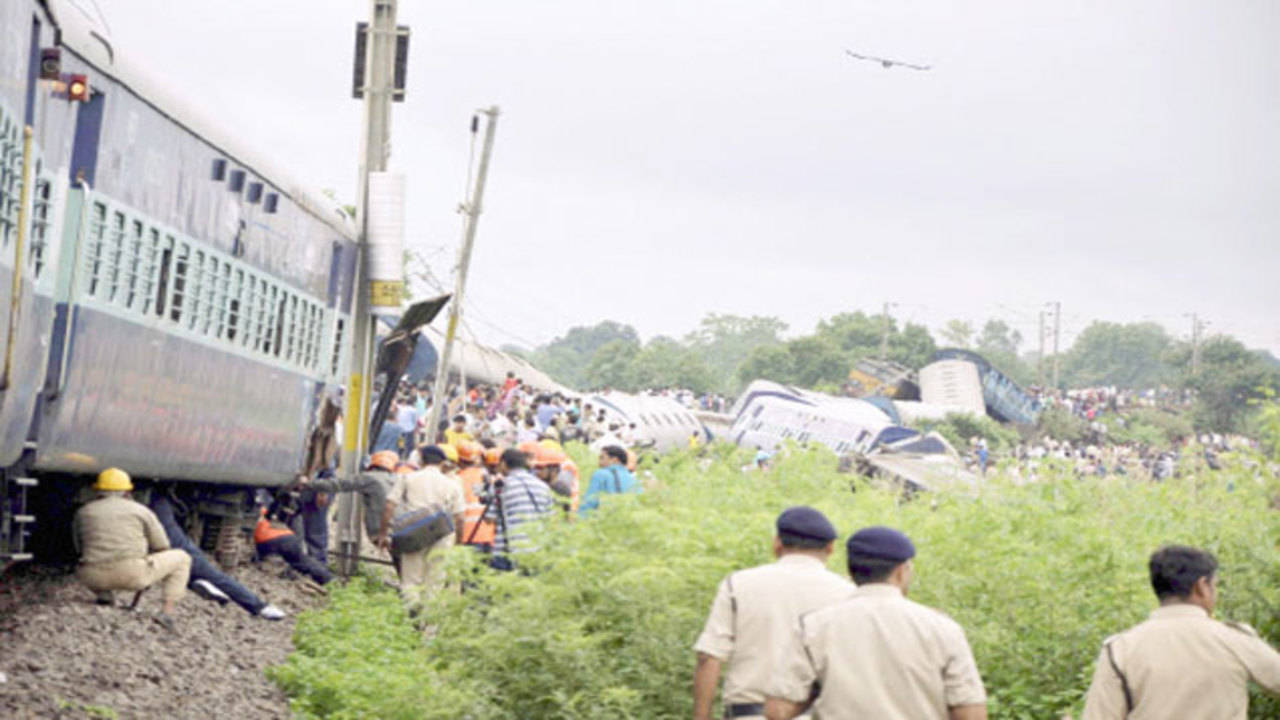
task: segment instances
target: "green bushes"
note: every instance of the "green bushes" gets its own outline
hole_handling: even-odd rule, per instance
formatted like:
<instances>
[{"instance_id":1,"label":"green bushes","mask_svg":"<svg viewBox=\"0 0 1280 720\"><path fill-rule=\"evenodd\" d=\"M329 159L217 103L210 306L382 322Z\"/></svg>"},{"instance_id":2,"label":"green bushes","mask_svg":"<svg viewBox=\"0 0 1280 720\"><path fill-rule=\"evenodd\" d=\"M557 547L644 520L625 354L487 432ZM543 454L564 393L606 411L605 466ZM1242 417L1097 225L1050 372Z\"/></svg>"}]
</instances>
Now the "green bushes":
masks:
<instances>
[{"instance_id":1,"label":"green bushes","mask_svg":"<svg viewBox=\"0 0 1280 720\"><path fill-rule=\"evenodd\" d=\"M861 525L890 524L909 532L919 549L913 598L950 613L965 627L991 697L991 715L997 718L1055 718L1079 704L1102 638L1141 620L1155 604L1144 573L1147 555L1162 543L1179 542L1207 547L1219 555L1226 581L1218 615L1249 622L1276 642L1280 637L1280 522L1267 505L1267 487L1243 470L1149 485L1118 479L1060 479L1019 487L995 478L976 494L938 494L907 502L859 483L851 495L850 476L834 473L834 458L826 452L792 453L767 474L740 472L748 456L717 446L708 462L680 452L653 466L660 482L641 496L608 497L589 522L557 523L542 538L544 550L526 559L527 575L484 572L464 547L449 556L451 574L470 583L466 594L442 594L428 613L439 632L425 644L403 616L396 595L364 581L335 591L329 607L300 619L295 656L274 672L302 717L672 718L689 716L694 643L719 580L731 570L766 562L775 516L790 504L812 504L827 513L844 536ZM1251 717L1277 717L1280 703L1255 699ZM838 570L844 553L836 552L831 568Z\"/></svg>"},{"instance_id":2,"label":"green bushes","mask_svg":"<svg viewBox=\"0 0 1280 720\"><path fill-rule=\"evenodd\" d=\"M1011 452L1021 439L1017 431L986 416L979 417L961 413L949 413L941 420L922 420L912 424L915 428L925 432L937 431L960 452L966 452L970 447L971 438L980 437L987 441L989 449L996 452Z\"/></svg>"}]
</instances>

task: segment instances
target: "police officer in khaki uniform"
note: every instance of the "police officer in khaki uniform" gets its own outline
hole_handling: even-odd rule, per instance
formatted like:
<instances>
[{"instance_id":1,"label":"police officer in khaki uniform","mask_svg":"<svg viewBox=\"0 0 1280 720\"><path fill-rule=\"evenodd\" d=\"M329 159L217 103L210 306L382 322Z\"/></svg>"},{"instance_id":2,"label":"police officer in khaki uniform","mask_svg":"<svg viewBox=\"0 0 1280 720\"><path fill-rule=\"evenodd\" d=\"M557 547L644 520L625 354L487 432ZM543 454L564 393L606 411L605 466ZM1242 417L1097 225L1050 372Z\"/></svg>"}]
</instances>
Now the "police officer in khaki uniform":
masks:
<instances>
[{"instance_id":1,"label":"police officer in khaki uniform","mask_svg":"<svg viewBox=\"0 0 1280 720\"><path fill-rule=\"evenodd\" d=\"M1199 720L1245 720L1248 712L1247 681L1252 680L1270 693L1280 693L1280 655L1247 625L1214 621L1211 616L1217 600L1216 559L1208 552L1185 546L1167 546L1156 551L1149 560L1150 581L1161 604L1145 622L1105 640L1087 696L1082 720L1195 718Z\"/></svg>"},{"instance_id":2,"label":"police officer in khaki uniform","mask_svg":"<svg viewBox=\"0 0 1280 720\"><path fill-rule=\"evenodd\" d=\"M762 718L767 683L778 664L777 653L784 645L799 615L849 596L854 590L853 584L824 568L838 534L825 516L813 508L800 506L787 509L777 519L773 550L777 562L731 574L721 582L704 629L695 644L697 663L694 678L694 720L709 720L722 665L728 663L723 695L725 718Z\"/></svg>"},{"instance_id":3,"label":"police officer in khaki uniform","mask_svg":"<svg viewBox=\"0 0 1280 720\"><path fill-rule=\"evenodd\" d=\"M460 540L464 525L465 500L458 478L443 473L441 467L447 458L445 452L439 445L421 447L418 452L423 469L413 473L398 475L386 502L378 542L381 547L390 548L389 533L391 519L395 514L430 509L443 511L452 516L455 532L442 538L423 550L398 556L402 598L411 605L418 603L428 594L438 591L444 583L443 552Z\"/></svg>"},{"instance_id":4,"label":"police officer in khaki uniform","mask_svg":"<svg viewBox=\"0 0 1280 720\"><path fill-rule=\"evenodd\" d=\"M98 594L99 602L109 603L111 590L140 591L158 582L163 582L163 609L157 620L172 630L174 606L185 595L192 559L185 551L170 549L168 538L156 515L147 507L125 496L133 487L129 475L116 467L101 471L93 487L100 496L80 508L73 518L73 540L81 558L76 575L83 584Z\"/></svg>"},{"instance_id":5,"label":"police officer in khaki uniform","mask_svg":"<svg viewBox=\"0 0 1280 720\"><path fill-rule=\"evenodd\" d=\"M946 615L905 598L912 579L915 548L907 535L888 527L871 527L858 531L847 540L848 568L858 589L845 600L802 616L793 631L783 663L770 686L765 713L770 720L789 720L811 706L815 720L873 718L891 720L986 720L986 694L963 629Z\"/></svg>"}]
</instances>

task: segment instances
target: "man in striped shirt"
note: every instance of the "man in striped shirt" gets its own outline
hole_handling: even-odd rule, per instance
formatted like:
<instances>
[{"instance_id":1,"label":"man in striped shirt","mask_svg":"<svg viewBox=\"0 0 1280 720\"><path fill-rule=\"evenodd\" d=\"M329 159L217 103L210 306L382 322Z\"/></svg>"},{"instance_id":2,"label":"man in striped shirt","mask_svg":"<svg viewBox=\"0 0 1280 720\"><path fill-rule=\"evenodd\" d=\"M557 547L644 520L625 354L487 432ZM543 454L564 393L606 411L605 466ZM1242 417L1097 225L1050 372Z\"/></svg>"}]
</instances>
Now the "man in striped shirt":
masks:
<instances>
[{"instance_id":1,"label":"man in striped shirt","mask_svg":"<svg viewBox=\"0 0 1280 720\"><path fill-rule=\"evenodd\" d=\"M496 502L490 505L485 517L494 521L497 526L491 565L499 570L511 570L516 566L512 555L536 550L529 536L528 523L539 523L550 515L555 507L549 487L529 470L529 456L515 448L509 448L503 452L498 467L502 481Z\"/></svg>"}]
</instances>

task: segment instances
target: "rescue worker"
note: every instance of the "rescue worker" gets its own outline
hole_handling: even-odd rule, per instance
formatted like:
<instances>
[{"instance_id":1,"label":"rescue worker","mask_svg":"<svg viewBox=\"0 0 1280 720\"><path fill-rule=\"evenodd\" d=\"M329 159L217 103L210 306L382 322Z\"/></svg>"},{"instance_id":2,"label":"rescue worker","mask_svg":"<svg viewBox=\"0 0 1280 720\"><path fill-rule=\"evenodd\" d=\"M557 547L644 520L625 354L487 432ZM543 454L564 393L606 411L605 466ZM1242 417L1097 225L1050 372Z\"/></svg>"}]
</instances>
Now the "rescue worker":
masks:
<instances>
[{"instance_id":1,"label":"rescue worker","mask_svg":"<svg viewBox=\"0 0 1280 720\"><path fill-rule=\"evenodd\" d=\"M153 511L126 496L133 488L130 476L119 468L108 468L99 474L93 487L99 496L76 511L73 520L73 541L80 558L76 574L78 580L97 594L99 604L112 603L111 591L126 590L140 592L158 582L162 582L163 602L161 613L155 617L166 629L173 630L175 626L173 615L176 603L183 598L189 578L192 557L181 550L171 549L164 529Z\"/></svg>"},{"instance_id":2,"label":"rescue worker","mask_svg":"<svg viewBox=\"0 0 1280 720\"><path fill-rule=\"evenodd\" d=\"M383 450L373 453L365 467L365 471L351 480L343 479L324 473L315 479L299 478L303 488L325 493L348 492L356 492L360 495L364 509L365 529L371 541L377 538L380 527L382 512L386 502L386 498L394 482L393 472L401 465L399 455L393 450Z\"/></svg>"},{"instance_id":3,"label":"rescue worker","mask_svg":"<svg viewBox=\"0 0 1280 720\"><path fill-rule=\"evenodd\" d=\"M432 593L443 585L442 553L461 539L464 526L465 500L458 480L444 474L440 467L446 459L445 451L438 445L428 445L418 449L419 460L423 470L398 476L386 502L377 543L385 549L390 549L389 531L393 516L420 510L436 510L445 512L452 517L455 532L442 537L430 546L420 551L401 554L396 557L402 596L406 602L415 605L421 601L424 593Z\"/></svg>"},{"instance_id":4,"label":"rescue worker","mask_svg":"<svg viewBox=\"0 0 1280 720\"><path fill-rule=\"evenodd\" d=\"M494 522L483 519L484 502L480 498L487 495L489 483L486 472L481 463L487 460L488 453L479 443L468 442L458 449L461 468L457 473L464 496L465 506L464 519L460 541L485 552L491 552L495 534Z\"/></svg>"},{"instance_id":5,"label":"rescue worker","mask_svg":"<svg viewBox=\"0 0 1280 720\"><path fill-rule=\"evenodd\" d=\"M153 493L151 507L164 530L171 546L188 554L192 562L189 579L189 588L199 595L224 605L228 602L234 601L252 615L275 621L283 619L286 615L282 610L262 599L235 579L224 573L211 562L183 530L175 514L175 501L158 493Z\"/></svg>"},{"instance_id":6,"label":"rescue worker","mask_svg":"<svg viewBox=\"0 0 1280 720\"><path fill-rule=\"evenodd\" d=\"M291 568L306 575L321 587L333 579L334 575L327 567L305 553L303 542L288 526L288 518L280 517L284 511L282 503L276 502L272 509L263 508L259 519L255 527L253 535L258 561L273 555L279 554Z\"/></svg>"},{"instance_id":7,"label":"rescue worker","mask_svg":"<svg viewBox=\"0 0 1280 720\"><path fill-rule=\"evenodd\" d=\"M1280 694L1280 654L1247 625L1211 619L1217 600L1217 561L1211 553L1187 546L1167 546L1156 551L1149 559L1150 582L1161 605L1145 621L1104 641L1087 695L1082 720L1193 718L1200 720L1244 720L1248 714L1247 682L1252 681L1270 693Z\"/></svg>"},{"instance_id":8,"label":"rescue worker","mask_svg":"<svg viewBox=\"0 0 1280 720\"><path fill-rule=\"evenodd\" d=\"M854 590L853 584L825 568L838 532L821 512L806 506L790 507L777 517L773 551L776 562L730 574L720 584L704 628L694 646L698 658L693 682L694 720L709 720L722 669L727 665L723 695L724 718L763 718L768 683L781 659L778 655L787 644L793 626L802 614L848 597Z\"/></svg>"},{"instance_id":9,"label":"rescue worker","mask_svg":"<svg viewBox=\"0 0 1280 720\"><path fill-rule=\"evenodd\" d=\"M563 450L547 445L540 445L535 452L532 463L534 474L544 481L555 494L565 499L558 502L569 518L577 511L579 504L579 490L576 476L564 467L569 460L568 456Z\"/></svg>"},{"instance_id":10,"label":"rescue worker","mask_svg":"<svg viewBox=\"0 0 1280 720\"><path fill-rule=\"evenodd\" d=\"M529 456L517 448L509 448L502 453L498 467L501 481L495 484L497 498L485 514L486 518L498 523L491 566L500 570L513 570L516 566L514 555L536 549L528 533L528 524L542 521L554 511L554 503L549 488L529 471Z\"/></svg>"},{"instance_id":11,"label":"rescue worker","mask_svg":"<svg viewBox=\"0 0 1280 720\"><path fill-rule=\"evenodd\" d=\"M869 527L854 533L846 543L848 569L857 587L848 598L802 616L793 631L768 692L765 716L771 720L790 720L811 707L814 717L823 720L850 718L910 718L914 720L986 720L986 695L973 655L961 627L946 615L905 598L913 577L914 545L904 533L888 527Z\"/></svg>"},{"instance_id":12,"label":"rescue worker","mask_svg":"<svg viewBox=\"0 0 1280 720\"><path fill-rule=\"evenodd\" d=\"M591 476L586 494L581 503L579 514L584 518L599 506L601 493L612 493L619 494L631 492L641 493L643 489L626 465L628 461L628 452L619 445L610 445L601 449L598 460L599 468Z\"/></svg>"}]
</instances>

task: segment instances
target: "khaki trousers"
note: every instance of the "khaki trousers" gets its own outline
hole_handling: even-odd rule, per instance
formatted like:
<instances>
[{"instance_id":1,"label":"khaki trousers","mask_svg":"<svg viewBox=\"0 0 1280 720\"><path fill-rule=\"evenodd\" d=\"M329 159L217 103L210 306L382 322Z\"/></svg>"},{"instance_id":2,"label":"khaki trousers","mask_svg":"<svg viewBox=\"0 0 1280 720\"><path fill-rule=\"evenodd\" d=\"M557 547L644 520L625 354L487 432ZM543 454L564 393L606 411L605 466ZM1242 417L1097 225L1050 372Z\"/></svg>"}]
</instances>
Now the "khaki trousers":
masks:
<instances>
[{"instance_id":1,"label":"khaki trousers","mask_svg":"<svg viewBox=\"0 0 1280 720\"><path fill-rule=\"evenodd\" d=\"M445 575L443 564L443 551L455 545L455 535L451 533L423 551L400 555L400 567L401 595L407 603L420 602L443 588Z\"/></svg>"},{"instance_id":2,"label":"khaki trousers","mask_svg":"<svg viewBox=\"0 0 1280 720\"><path fill-rule=\"evenodd\" d=\"M139 591L162 580L163 600L177 602L184 596L191 565L191 556L181 550L166 550L141 558L121 560L108 563L82 564L77 569L77 579L94 592L117 590Z\"/></svg>"}]
</instances>

